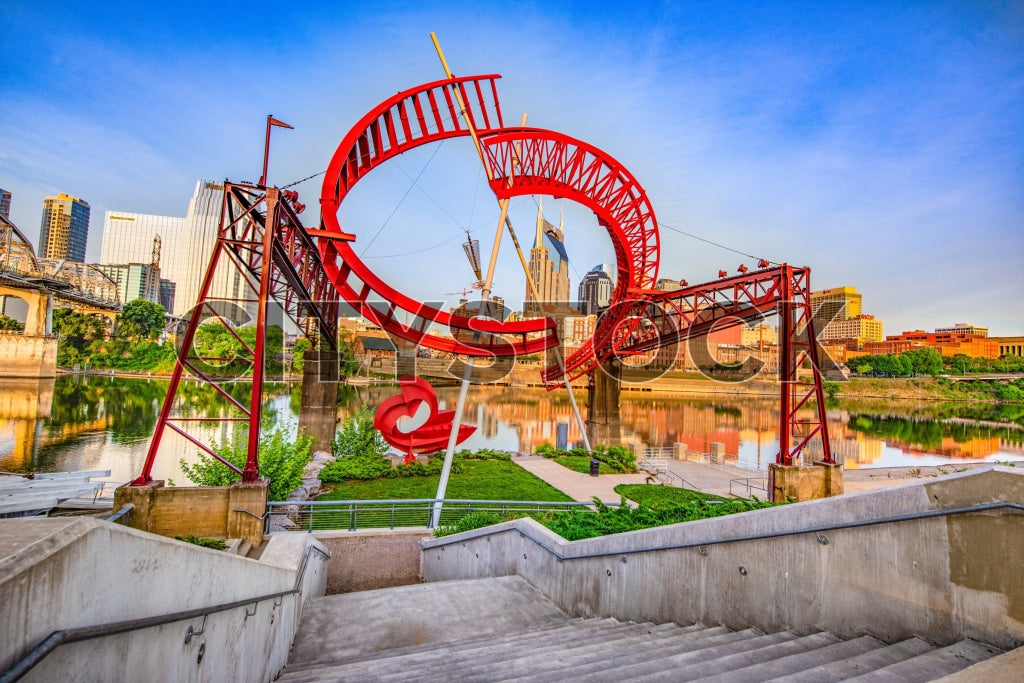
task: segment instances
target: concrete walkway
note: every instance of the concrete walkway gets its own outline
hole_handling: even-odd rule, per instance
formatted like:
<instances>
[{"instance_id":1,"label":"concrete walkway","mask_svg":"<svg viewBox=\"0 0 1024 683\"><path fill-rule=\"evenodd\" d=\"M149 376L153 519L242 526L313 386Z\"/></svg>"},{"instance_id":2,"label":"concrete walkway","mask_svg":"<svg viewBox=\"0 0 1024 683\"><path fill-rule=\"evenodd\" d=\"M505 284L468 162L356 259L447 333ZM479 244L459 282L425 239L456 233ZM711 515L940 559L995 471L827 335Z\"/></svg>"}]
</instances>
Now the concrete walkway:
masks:
<instances>
[{"instance_id":1,"label":"concrete walkway","mask_svg":"<svg viewBox=\"0 0 1024 683\"><path fill-rule=\"evenodd\" d=\"M641 484L646 481L648 474L604 474L597 477L573 471L549 459L534 455L519 455L513 457L512 461L576 500L589 502L596 497L603 502L619 503L621 496L613 490L620 484Z\"/></svg>"},{"instance_id":2,"label":"concrete walkway","mask_svg":"<svg viewBox=\"0 0 1024 683\"><path fill-rule=\"evenodd\" d=\"M767 473L724 464L666 459L665 463L672 474L670 484L726 497L734 496L746 498L754 496L762 500L767 499L766 483ZM647 473L614 475L604 474L597 477L573 471L541 456L521 454L513 457L512 461L578 501L591 501L595 496L604 502L619 502L620 497L613 489L620 484L641 484L647 482ZM844 492L848 494L907 482L916 479L937 477L959 470L986 465L991 463L973 463L969 465L935 467L913 467L849 469L844 472Z\"/></svg>"}]
</instances>

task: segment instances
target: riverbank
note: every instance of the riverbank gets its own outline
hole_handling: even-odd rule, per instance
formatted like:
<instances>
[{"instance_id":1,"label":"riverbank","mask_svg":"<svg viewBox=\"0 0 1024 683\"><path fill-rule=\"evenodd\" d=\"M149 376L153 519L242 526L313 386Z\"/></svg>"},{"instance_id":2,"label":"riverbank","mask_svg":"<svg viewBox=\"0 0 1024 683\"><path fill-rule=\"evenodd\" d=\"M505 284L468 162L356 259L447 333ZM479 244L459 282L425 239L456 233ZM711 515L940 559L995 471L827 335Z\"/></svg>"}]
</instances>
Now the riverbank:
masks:
<instances>
[{"instance_id":1,"label":"riverbank","mask_svg":"<svg viewBox=\"0 0 1024 683\"><path fill-rule=\"evenodd\" d=\"M922 377L918 378L852 378L847 381L834 383L838 388L835 397L848 400L869 399L947 402L981 402L999 404L1024 404L1024 400L1003 400L999 395L1000 384L992 382L949 381L943 378ZM659 377L638 381L622 380L621 391L629 395L649 393L667 397L678 396L744 396L777 397L779 393L778 381L756 379L745 382L728 382L710 379L693 373L669 373ZM171 373L108 369L72 370L57 368L60 375L72 375L170 380ZM353 386L397 384L397 380L375 379L371 382L350 382ZM497 386L523 386L517 372L510 382L495 382ZM301 381L301 376L291 375L276 381L293 382ZM585 392L585 387L574 384L575 393ZM437 379L427 376L428 382Z\"/></svg>"}]
</instances>

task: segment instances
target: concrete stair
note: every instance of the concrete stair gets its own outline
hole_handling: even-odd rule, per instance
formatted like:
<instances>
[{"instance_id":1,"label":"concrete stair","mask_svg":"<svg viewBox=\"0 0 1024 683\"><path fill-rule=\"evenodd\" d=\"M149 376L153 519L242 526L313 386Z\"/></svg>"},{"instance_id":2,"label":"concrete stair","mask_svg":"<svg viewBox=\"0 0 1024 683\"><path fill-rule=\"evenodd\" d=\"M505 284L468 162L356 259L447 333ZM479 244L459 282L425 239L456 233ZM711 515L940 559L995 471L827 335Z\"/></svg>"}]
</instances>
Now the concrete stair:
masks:
<instances>
[{"instance_id":1,"label":"concrete stair","mask_svg":"<svg viewBox=\"0 0 1024 683\"><path fill-rule=\"evenodd\" d=\"M752 629L734 631L721 626L638 623L602 618L573 620L518 576L443 582L323 597L306 604L288 665L278 680L282 683L310 681L620 681L624 680L719 681L932 681L1002 653L996 648L969 640L939 649L916 637L891 645L867 636L845 640L825 632L801 636L789 631L768 634Z\"/></svg>"}]
</instances>

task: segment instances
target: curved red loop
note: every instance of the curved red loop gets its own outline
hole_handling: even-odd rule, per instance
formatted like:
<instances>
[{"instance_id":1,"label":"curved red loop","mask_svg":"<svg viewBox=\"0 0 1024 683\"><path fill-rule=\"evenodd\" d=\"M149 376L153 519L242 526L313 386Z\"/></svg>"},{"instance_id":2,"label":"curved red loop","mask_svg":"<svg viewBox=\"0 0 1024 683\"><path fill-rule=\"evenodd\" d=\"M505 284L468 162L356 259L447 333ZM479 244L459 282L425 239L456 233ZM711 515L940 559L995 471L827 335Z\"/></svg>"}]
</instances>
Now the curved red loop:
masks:
<instances>
[{"instance_id":1,"label":"curved red loop","mask_svg":"<svg viewBox=\"0 0 1024 683\"><path fill-rule=\"evenodd\" d=\"M384 400L375 413L374 426L389 444L409 454L435 452L446 447L454 420L455 410L438 411L436 394L432 386L422 378L406 376L399 379L401 393ZM456 443L463 443L477 428L471 425L460 425ZM400 422L404 417L422 422L411 429L403 429Z\"/></svg>"},{"instance_id":2,"label":"curved red loop","mask_svg":"<svg viewBox=\"0 0 1024 683\"><path fill-rule=\"evenodd\" d=\"M321 189L322 221L327 232L343 235L336 211L353 186L371 170L399 154L422 145L468 134L452 91L458 89L485 150L485 160L493 174L492 188L499 197L536 193L569 198L593 210L613 241L619 275L612 302L623 300L632 292L653 288L661 252L655 213L644 191L622 164L596 147L557 132L533 128L504 128L496 87L497 74L439 80L397 93L374 107L346 135L332 157ZM347 242L322 238L319 243L325 269L343 298L361 314L394 335L429 348L475 356L499 356L537 353L558 344L555 323L550 318L512 322L474 320L430 307L389 287L361 261ZM451 338L426 332L433 322L451 328ZM412 326L401 321L412 315L420 322ZM372 299L387 301L385 306L370 304ZM591 362L581 357L576 364Z\"/></svg>"}]
</instances>

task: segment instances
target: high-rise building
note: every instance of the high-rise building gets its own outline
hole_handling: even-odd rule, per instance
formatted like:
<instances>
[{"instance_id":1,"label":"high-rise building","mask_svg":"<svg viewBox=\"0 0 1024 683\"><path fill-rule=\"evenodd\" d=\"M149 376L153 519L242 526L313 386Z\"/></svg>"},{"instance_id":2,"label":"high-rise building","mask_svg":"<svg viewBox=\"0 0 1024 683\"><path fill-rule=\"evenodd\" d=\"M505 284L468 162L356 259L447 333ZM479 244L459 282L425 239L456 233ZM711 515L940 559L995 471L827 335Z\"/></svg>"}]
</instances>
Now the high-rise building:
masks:
<instances>
[{"instance_id":1,"label":"high-rise building","mask_svg":"<svg viewBox=\"0 0 1024 683\"><path fill-rule=\"evenodd\" d=\"M862 296L854 287L838 287L810 293L810 300L812 309L818 318L826 320L857 318L862 312Z\"/></svg>"},{"instance_id":2,"label":"high-rise building","mask_svg":"<svg viewBox=\"0 0 1024 683\"><path fill-rule=\"evenodd\" d=\"M122 304L139 299L160 303L159 278L151 275L152 264L138 263L129 264L101 264L96 266L117 284L119 297Z\"/></svg>"},{"instance_id":3,"label":"high-rise building","mask_svg":"<svg viewBox=\"0 0 1024 683\"><path fill-rule=\"evenodd\" d=\"M221 181L201 180L197 183L184 220L178 247L176 277L172 279L176 282L175 315L181 315L195 306L210 259L216 245L222 212L224 187ZM222 259L211 285L209 296L214 298L235 299L254 298L248 295L248 286L237 269L229 266L227 259Z\"/></svg>"},{"instance_id":4,"label":"high-rise building","mask_svg":"<svg viewBox=\"0 0 1024 683\"><path fill-rule=\"evenodd\" d=\"M825 323L823 328L818 333L818 339L833 341L842 340L852 349L862 349L865 342L880 342L883 338L883 323L873 316L864 314L862 308L862 296L854 287L838 287L810 293L810 302L816 321Z\"/></svg>"},{"instance_id":5,"label":"high-rise building","mask_svg":"<svg viewBox=\"0 0 1024 683\"><path fill-rule=\"evenodd\" d=\"M111 211L107 211L105 215L100 257L100 264L151 263L154 241L159 236L161 243L161 268L163 276L174 280L174 266L175 256L178 250L178 241L185 218Z\"/></svg>"},{"instance_id":6,"label":"high-rise building","mask_svg":"<svg viewBox=\"0 0 1024 683\"><path fill-rule=\"evenodd\" d=\"M10 209L12 198L11 192L1 189L0 190L0 215L6 218L10 219Z\"/></svg>"},{"instance_id":7,"label":"high-rise building","mask_svg":"<svg viewBox=\"0 0 1024 683\"><path fill-rule=\"evenodd\" d=\"M159 304L169 313L173 312L175 300L176 283L168 279L160 278Z\"/></svg>"},{"instance_id":8,"label":"high-rise building","mask_svg":"<svg viewBox=\"0 0 1024 683\"><path fill-rule=\"evenodd\" d=\"M116 212L107 212L100 262L105 264L150 263L154 238L159 236L162 244L161 250L160 277L174 283L172 314L183 315L195 305L217 239L223 201L223 183L200 179L196 184L185 218ZM236 269L228 267L223 258L209 293L211 297L230 299L244 298L247 286Z\"/></svg>"},{"instance_id":9,"label":"high-rise building","mask_svg":"<svg viewBox=\"0 0 1024 683\"><path fill-rule=\"evenodd\" d=\"M955 334L970 335L984 337L988 337L988 327L979 326L968 323L956 323L953 327L941 328L935 328L935 334Z\"/></svg>"},{"instance_id":10,"label":"high-rise building","mask_svg":"<svg viewBox=\"0 0 1024 683\"><path fill-rule=\"evenodd\" d=\"M61 193L56 196L44 198L40 234L38 256L49 259L77 262L84 262L89 225L90 207L88 203L81 199Z\"/></svg>"},{"instance_id":11,"label":"high-rise building","mask_svg":"<svg viewBox=\"0 0 1024 683\"><path fill-rule=\"evenodd\" d=\"M592 315L609 305L614 287L614 283L611 276L604 268L604 264L600 264L585 274L580 283L578 291L581 312L585 315Z\"/></svg>"},{"instance_id":12,"label":"high-rise building","mask_svg":"<svg viewBox=\"0 0 1024 683\"><path fill-rule=\"evenodd\" d=\"M568 302L570 289L569 280L569 265L568 258L564 245L564 215L558 227L544 220L542 210L542 201L538 206L535 242L530 254L529 268L531 276L537 289L537 296L542 303ZM528 306L537 301L527 284L526 301Z\"/></svg>"}]
</instances>

